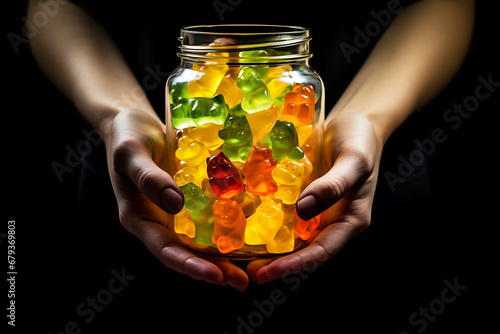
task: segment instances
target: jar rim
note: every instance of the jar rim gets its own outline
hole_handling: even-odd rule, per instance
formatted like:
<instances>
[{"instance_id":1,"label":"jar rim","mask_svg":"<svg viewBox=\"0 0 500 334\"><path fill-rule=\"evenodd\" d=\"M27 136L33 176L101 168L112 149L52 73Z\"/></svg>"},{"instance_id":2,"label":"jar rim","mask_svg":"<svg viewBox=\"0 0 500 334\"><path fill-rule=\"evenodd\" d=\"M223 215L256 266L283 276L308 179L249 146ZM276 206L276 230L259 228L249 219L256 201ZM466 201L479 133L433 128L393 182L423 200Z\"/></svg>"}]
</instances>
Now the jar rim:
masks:
<instances>
[{"instance_id":1,"label":"jar rim","mask_svg":"<svg viewBox=\"0 0 500 334\"><path fill-rule=\"evenodd\" d=\"M221 58L221 52L227 52L271 49L290 50L294 50L285 54L261 58L260 59L272 62L283 61L294 61L307 59L313 56L309 51L308 43L311 39L308 29L300 26L284 25L256 24L219 24L217 25L202 25L188 26L181 29L181 36L178 38L181 43L179 47L181 52L177 55L182 59L196 61L205 61L211 58ZM210 53L219 53L216 55L210 55Z\"/></svg>"},{"instance_id":2,"label":"jar rim","mask_svg":"<svg viewBox=\"0 0 500 334\"><path fill-rule=\"evenodd\" d=\"M205 34L218 35L222 34L227 35L274 35L278 34L283 35L308 33L308 29L300 26L284 25L260 24L219 24L217 25L199 25L183 27L181 30L181 37L183 33L200 34ZM229 29L235 28L244 29L241 31L226 31L223 29ZM220 27L221 31L209 31L212 29L219 29ZM267 31L257 31L260 29L267 29ZM253 31L249 29L257 29ZM270 30L276 30L274 31L268 31ZM247 30L249 31L242 31Z\"/></svg>"}]
</instances>

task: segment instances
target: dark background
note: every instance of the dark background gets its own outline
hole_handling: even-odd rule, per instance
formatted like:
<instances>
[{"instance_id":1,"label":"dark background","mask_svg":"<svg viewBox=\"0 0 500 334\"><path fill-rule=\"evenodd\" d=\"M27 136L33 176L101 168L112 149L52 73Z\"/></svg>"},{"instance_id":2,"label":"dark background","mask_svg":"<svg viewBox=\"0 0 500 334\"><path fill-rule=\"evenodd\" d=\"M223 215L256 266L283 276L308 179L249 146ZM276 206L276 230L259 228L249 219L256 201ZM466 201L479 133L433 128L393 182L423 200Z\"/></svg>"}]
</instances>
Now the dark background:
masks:
<instances>
[{"instance_id":1,"label":"dark background","mask_svg":"<svg viewBox=\"0 0 500 334\"><path fill-rule=\"evenodd\" d=\"M5 192L0 233L6 233L8 220L16 220L16 328L11 332L50 333L71 332L72 320L83 333L238 333L239 318L259 325L241 333L365 333L369 332L450 333L466 329L473 333L482 333L497 324L497 282L493 268L498 267L496 240L497 224L497 177L499 91L492 94L455 130L442 119L445 111L474 93L480 76L500 81L498 19L492 2L478 1L476 26L473 43L463 67L443 93L401 127L388 142L380 172L397 172L400 157L407 159L414 148L413 141L429 138L432 129L441 128L447 136L445 143L437 144L427 163L431 196L423 179L403 183L398 191L391 192L381 174L370 228L354 239L333 259L313 272L261 286L252 282L246 292L195 281L164 267L136 238L121 227L109 182L97 176L87 182L90 197L78 192L81 164L59 181L51 165L56 161L64 164L69 149L76 150L85 138L83 130L91 130L75 109L43 75L32 58L28 45L21 43L16 51L8 38L14 34L22 37L26 5L9 3L5 15L3 63L4 67L3 147L7 153L1 161ZM289 24L306 26L311 29L312 67L324 78L327 110L332 107L375 43L376 38L348 63L338 47L342 41L353 44L354 27L362 28L373 19L369 11L386 9L388 1L372 1L366 6L356 2L325 8L314 2L288 5L243 0L224 12L221 20L211 1L182 3L163 8L153 2L143 1L122 7L87 5L90 11L105 24L119 43L140 80L148 73L146 68L159 69L161 74L158 88L146 91L159 114L164 115L164 77L180 63L175 55L179 30L183 26L198 24L249 23ZM408 318L421 307L438 306L445 279L468 287L424 328L423 323L411 324ZM77 311L80 304L98 296L113 296L94 318ZM134 278L118 294L108 294L105 290L115 274L123 271ZM254 301L261 303L280 291L284 301L259 319ZM104 144L95 144L91 159L102 161ZM8 289L3 278L2 308L6 313ZM1 235L1 250L6 254L6 237Z\"/></svg>"}]
</instances>

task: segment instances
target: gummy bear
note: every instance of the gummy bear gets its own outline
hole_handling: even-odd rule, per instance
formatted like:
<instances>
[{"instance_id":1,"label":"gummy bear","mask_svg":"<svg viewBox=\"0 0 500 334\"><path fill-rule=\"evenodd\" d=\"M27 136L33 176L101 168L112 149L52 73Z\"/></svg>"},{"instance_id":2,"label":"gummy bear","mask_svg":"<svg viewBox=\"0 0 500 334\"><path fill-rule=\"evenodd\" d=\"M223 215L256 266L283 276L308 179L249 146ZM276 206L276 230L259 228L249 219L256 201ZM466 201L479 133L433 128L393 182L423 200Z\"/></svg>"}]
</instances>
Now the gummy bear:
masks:
<instances>
[{"instance_id":1,"label":"gummy bear","mask_svg":"<svg viewBox=\"0 0 500 334\"><path fill-rule=\"evenodd\" d=\"M188 165L192 167L197 170L200 175L205 177L205 162L208 157L210 157L210 154L207 148L201 143L196 141L189 135L185 135L179 139L178 144L178 148L175 153L175 156L180 160L184 161Z\"/></svg>"},{"instance_id":2,"label":"gummy bear","mask_svg":"<svg viewBox=\"0 0 500 334\"><path fill-rule=\"evenodd\" d=\"M266 249L271 253L284 253L293 251L294 247L295 239L293 232L294 226L294 220L292 211L294 207L288 206L283 206L284 216L283 223L276 233L273 239L266 245Z\"/></svg>"},{"instance_id":3,"label":"gummy bear","mask_svg":"<svg viewBox=\"0 0 500 334\"><path fill-rule=\"evenodd\" d=\"M174 220L174 231L178 234L184 234L191 238L195 237L195 232L196 228L191 218L191 215L188 209L184 206L180 212L175 215Z\"/></svg>"},{"instance_id":4,"label":"gummy bear","mask_svg":"<svg viewBox=\"0 0 500 334\"><path fill-rule=\"evenodd\" d=\"M286 121L292 122L297 125L308 125L312 124L314 115L315 99L314 89L312 85L305 85L295 84L291 91L285 95L284 103L283 116Z\"/></svg>"},{"instance_id":5,"label":"gummy bear","mask_svg":"<svg viewBox=\"0 0 500 334\"><path fill-rule=\"evenodd\" d=\"M224 143L222 149L225 155L233 161L237 161L244 162L246 159L250 151L253 144L253 139L251 130L247 118L243 115L239 116L235 116L231 114L228 114L223 127L218 133L220 138L224 140Z\"/></svg>"},{"instance_id":6,"label":"gummy bear","mask_svg":"<svg viewBox=\"0 0 500 334\"><path fill-rule=\"evenodd\" d=\"M318 215L308 220L304 220L299 217L295 209L294 208L294 213L293 211L295 223L294 231L295 235L296 235L303 240L308 240L311 236L313 231L319 226L320 222L320 215Z\"/></svg>"},{"instance_id":7,"label":"gummy bear","mask_svg":"<svg viewBox=\"0 0 500 334\"><path fill-rule=\"evenodd\" d=\"M242 109L250 113L256 112L271 107L272 101L269 90L261 76L257 70L248 66L242 66L238 74L238 78L236 83L243 93L243 98L241 104Z\"/></svg>"},{"instance_id":8,"label":"gummy bear","mask_svg":"<svg viewBox=\"0 0 500 334\"><path fill-rule=\"evenodd\" d=\"M285 157L295 160L299 160L304 157L304 152L300 149L299 144L297 132L293 123L277 120L270 133L271 146L273 153L273 157L279 162Z\"/></svg>"},{"instance_id":9,"label":"gummy bear","mask_svg":"<svg viewBox=\"0 0 500 334\"><path fill-rule=\"evenodd\" d=\"M215 93L216 94L221 94L225 97L225 101L230 108L239 103L243 98L243 94L240 88L236 85L237 75L239 67L230 66L224 77L222 79Z\"/></svg>"},{"instance_id":10,"label":"gummy bear","mask_svg":"<svg viewBox=\"0 0 500 334\"><path fill-rule=\"evenodd\" d=\"M171 112L172 118L172 125L177 129L183 129L189 127L197 127L207 123L223 124L225 118L228 110L228 106L225 102L223 95L218 94L210 98L205 97L185 98L178 98L178 105L173 108Z\"/></svg>"},{"instance_id":11,"label":"gummy bear","mask_svg":"<svg viewBox=\"0 0 500 334\"><path fill-rule=\"evenodd\" d=\"M183 168L174 174L173 177L174 180L178 186L181 186L187 183L191 182L201 188L202 186L203 179L204 179L194 167L188 165Z\"/></svg>"},{"instance_id":12,"label":"gummy bear","mask_svg":"<svg viewBox=\"0 0 500 334\"><path fill-rule=\"evenodd\" d=\"M276 233L283 224L284 214L281 203L277 204L272 199L263 199L263 201L257 208L256 212L247 219L247 225L245 233L245 242L250 245L266 244L272 241Z\"/></svg>"},{"instance_id":13,"label":"gummy bear","mask_svg":"<svg viewBox=\"0 0 500 334\"><path fill-rule=\"evenodd\" d=\"M218 136L218 132L222 127L222 125L213 123L207 123L196 128L192 128L189 132L189 135L197 141L202 143L211 151L216 149L223 144L223 140Z\"/></svg>"},{"instance_id":14,"label":"gummy bear","mask_svg":"<svg viewBox=\"0 0 500 334\"><path fill-rule=\"evenodd\" d=\"M194 241L201 245L213 245L212 238L214 231L214 218L210 203L207 196L204 193L202 189L191 182L190 182L181 186L180 187L185 199L185 206L191 214L191 218L195 226L195 232Z\"/></svg>"},{"instance_id":15,"label":"gummy bear","mask_svg":"<svg viewBox=\"0 0 500 334\"><path fill-rule=\"evenodd\" d=\"M224 64L213 64L200 65L194 64L192 69L202 75L196 80L190 81L187 86L188 92L195 96L204 97L212 97L215 93L218 87L220 82L228 69L228 65ZM230 55L227 53L208 53L207 56L220 56L222 57Z\"/></svg>"},{"instance_id":16,"label":"gummy bear","mask_svg":"<svg viewBox=\"0 0 500 334\"><path fill-rule=\"evenodd\" d=\"M213 210L215 226L212 241L217 244L218 250L222 253L226 253L240 248L244 246L244 238L246 226L246 219L241 208L237 202L233 200L226 199L224 200L216 200L213 205L212 210Z\"/></svg>"},{"instance_id":17,"label":"gummy bear","mask_svg":"<svg viewBox=\"0 0 500 334\"><path fill-rule=\"evenodd\" d=\"M246 191L255 194L262 196L266 196L275 193L278 189L277 185L272 176L272 170L277 166L277 161L272 156L272 152L270 148L256 145L252 147L243 169L246 181Z\"/></svg>"},{"instance_id":18,"label":"gummy bear","mask_svg":"<svg viewBox=\"0 0 500 334\"><path fill-rule=\"evenodd\" d=\"M247 114L247 119L249 124L252 131L254 145L257 144L262 144L264 138L271 130L274 125L277 118L279 112L279 108L273 103L269 108L251 114Z\"/></svg>"},{"instance_id":19,"label":"gummy bear","mask_svg":"<svg viewBox=\"0 0 500 334\"><path fill-rule=\"evenodd\" d=\"M285 94L289 92L293 85L293 80L290 73L292 71L292 67L288 65L282 65L280 66L275 66L271 67L267 75L264 79L269 90L273 100L281 94L287 87L291 87L285 93Z\"/></svg>"},{"instance_id":20,"label":"gummy bear","mask_svg":"<svg viewBox=\"0 0 500 334\"><path fill-rule=\"evenodd\" d=\"M217 196L223 199L227 199L244 190L244 184L242 178L238 170L222 151L220 153L207 159L207 173L210 185Z\"/></svg>"},{"instance_id":21,"label":"gummy bear","mask_svg":"<svg viewBox=\"0 0 500 334\"><path fill-rule=\"evenodd\" d=\"M170 104L176 106L183 100L181 99L192 98L195 97L187 91L186 88L187 82L174 82L172 85L169 96L170 102Z\"/></svg>"},{"instance_id":22,"label":"gummy bear","mask_svg":"<svg viewBox=\"0 0 500 334\"><path fill-rule=\"evenodd\" d=\"M261 200L260 196L248 193L249 192L243 191L230 198L233 200L237 201L241 208L245 216L247 217L255 213L257 207L261 204Z\"/></svg>"},{"instance_id":23,"label":"gummy bear","mask_svg":"<svg viewBox=\"0 0 500 334\"><path fill-rule=\"evenodd\" d=\"M274 196L281 198L284 204L292 204L296 202L300 193L303 179L305 174L305 164L289 159L284 159L272 172L273 177L278 185L278 189Z\"/></svg>"},{"instance_id":24,"label":"gummy bear","mask_svg":"<svg viewBox=\"0 0 500 334\"><path fill-rule=\"evenodd\" d=\"M240 60L238 61L241 63L266 63L268 59L262 59L262 57L268 57L271 50L251 50L247 51L243 51L239 53ZM260 77L265 77L269 71L269 65L257 65L253 68L262 76Z\"/></svg>"}]
</instances>

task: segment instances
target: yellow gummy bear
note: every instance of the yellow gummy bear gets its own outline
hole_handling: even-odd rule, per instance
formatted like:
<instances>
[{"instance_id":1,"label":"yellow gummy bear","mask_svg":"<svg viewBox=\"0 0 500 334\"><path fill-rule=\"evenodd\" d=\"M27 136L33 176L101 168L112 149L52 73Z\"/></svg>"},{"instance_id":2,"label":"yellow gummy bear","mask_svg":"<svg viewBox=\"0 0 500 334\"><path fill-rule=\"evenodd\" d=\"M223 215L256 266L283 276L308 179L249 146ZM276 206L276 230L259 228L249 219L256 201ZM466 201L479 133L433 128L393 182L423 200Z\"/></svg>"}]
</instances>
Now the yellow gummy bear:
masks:
<instances>
[{"instance_id":1,"label":"yellow gummy bear","mask_svg":"<svg viewBox=\"0 0 500 334\"><path fill-rule=\"evenodd\" d=\"M224 143L223 139L220 138L218 134L219 130L223 127L223 124L207 123L197 127L193 128L189 131L189 135L196 141L204 144L211 151L216 149L220 147Z\"/></svg>"},{"instance_id":2,"label":"yellow gummy bear","mask_svg":"<svg viewBox=\"0 0 500 334\"><path fill-rule=\"evenodd\" d=\"M292 71L292 67L288 65L284 65L282 66L270 67L267 75L263 78L270 92L271 98L273 99L280 95L285 88L294 83L289 72Z\"/></svg>"},{"instance_id":3,"label":"yellow gummy bear","mask_svg":"<svg viewBox=\"0 0 500 334\"><path fill-rule=\"evenodd\" d=\"M178 148L175 153L175 156L180 160L184 161L188 165L192 167L197 170L200 175L205 178L208 178L206 171L206 159L211 156L208 150L202 143L198 142L188 135L184 135L179 139L178 144Z\"/></svg>"},{"instance_id":4,"label":"yellow gummy bear","mask_svg":"<svg viewBox=\"0 0 500 334\"><path fill-rule=\"evenodd\" d=\"M293 206L284 206L284 216L283 223L276 233L274 237L266 246L268 253L284 253L293 251L295 239L293 231L294 227Z\"/></svg>"},{"instance_id":5,"label":"yellow gummy bear","mask_svg":"<svg viewBox=\"0 0 500 334\"><path fill-rule=\"evenodd\" d=\"M268 108L251 114L247 112L246 117L252 130L253 140L254 145L262 145L264 136L271 131L276 121L278 115L279 109L274 103Z\"/></svg>"},{"instance_id":6,"label":"yellow gummy bear","mask_svg":"<svg viewBox=\"0 0 500 334\"><path fill-rule=\"evenodd\" d=\"M175 215L174 222L174 229L177 234L184 234L191 238L194 238L195 234L195 225L191 218L191 215L188 209L184 206L181 211L177 214Z\"/></svg>"},{"instance_id":7,"label":"yellow gummy bear","mask_svg":"<svg viewBox=\"0 0 500 334\"><path fill-rule=\"evenodd\" d=\"M312 132L312 125L303 125L301 126L296 126L296 129L298 137L299 142L299 146L302 146L305 142L310 136Z\"/></svg>"},{"instance_id":8,"label":"yellow gummy bear","mask_svg":"<svg viewBox=\"0 0 500 334\"><path fill-rule=\"evenodd\" d=\"M207 62L207 63L203 65L193 64L192 70L197 72L201 75L197 80L191 81L187 84L186 88L189 93L196 97L208 97L210 98L215 95L215 93L221 81L228 69L228 65ZM227 57L230 55L227 53L207 53L207 56L214 56Z\"/></svg>"},{"instance_id":9,"label":"yellow gummy bear","mask_svg":"<svg viewBox=\"0 0 500 334\"><path fill-rule=\"evenodd\" d=\"M298 161L296 161L286 158L284 158L272 172L273 178L278 185L278 189L274 196L281 198L284 204L291 204L295 203L300 193L302 184L303 181L312 170L312 166L307 158L303 158Z\"/></svg>"},{"instance_id":10,"label":"yellow gummy bear","mask_svg":"<svg viewBox=\"0 0 500 334\"><path fill-rule=\"evenodd\" d=\"M264 198L262 203L257 208L254 214L247 219L247 224L245 234L245 243L251 245L266 244L272 241L277 231L279 230L283 223L284 215L281 203L277 204L271 199Z\"/></svg>"},{"instance_id":11,"label":"yellow gummy bear","mask_svg":"<svg viewBox=\"0 0 500 334\"><path fill-rule=\"evenodd\" d=\"M229 108L231 108L237 104L240 103L243 98L243 94L240 88L236 84L237 76L239 67L229 67L229 68L225 75L220 82L215 93L216 94L223 94L225 101Z\"/></svg>"},{"instance_id":12,"label":"yellow gummy bear","mask_svg":"<svg viewBox=\"0 0 500 334\"><path fill-rule=\"evenodd\" d=\"M176 173L174 174L173 178L177 185L181 186L189 182L191 182L201 188L202 186L203 179L204 179L194 167L188 165L184 165L186 166L180 170Z\"/></svg>"}]
</instances>

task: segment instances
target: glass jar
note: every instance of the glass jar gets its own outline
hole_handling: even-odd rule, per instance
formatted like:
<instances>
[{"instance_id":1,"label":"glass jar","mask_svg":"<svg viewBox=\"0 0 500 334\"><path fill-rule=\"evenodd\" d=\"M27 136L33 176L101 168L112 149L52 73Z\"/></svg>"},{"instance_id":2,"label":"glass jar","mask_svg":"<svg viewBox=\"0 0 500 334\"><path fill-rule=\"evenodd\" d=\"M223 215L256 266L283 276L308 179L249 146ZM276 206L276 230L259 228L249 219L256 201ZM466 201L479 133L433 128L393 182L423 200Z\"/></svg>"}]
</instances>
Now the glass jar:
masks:
<instances>
[{"instance_id":1,"label":"glass jar","mask_svg":"<svg viewBox=\"0 0 500 334\"><path fill-rule=\"evenodd\" d=\"M324 87L321 79L308 63L311 54L309 50L310 32L303 27L270 25L213 25L181 28L180 65L168 78L166 89L166 114L167 136L167 149L175 150L175 165L172 172L174 179L184 193L185 207L175 216L171 226L184 246L198 253L240 259L273 258L295 251L305 245L312 232L319 224L319 216L307 221L301 220L296 213L295 203L302 190L318 176L322 150L324 111Z\"/></svg>"}]
</instances>

